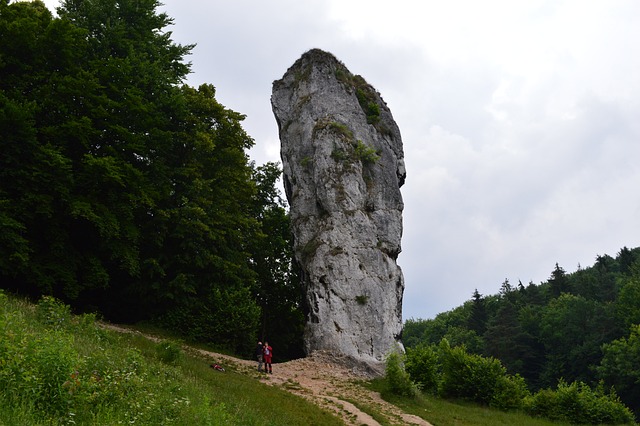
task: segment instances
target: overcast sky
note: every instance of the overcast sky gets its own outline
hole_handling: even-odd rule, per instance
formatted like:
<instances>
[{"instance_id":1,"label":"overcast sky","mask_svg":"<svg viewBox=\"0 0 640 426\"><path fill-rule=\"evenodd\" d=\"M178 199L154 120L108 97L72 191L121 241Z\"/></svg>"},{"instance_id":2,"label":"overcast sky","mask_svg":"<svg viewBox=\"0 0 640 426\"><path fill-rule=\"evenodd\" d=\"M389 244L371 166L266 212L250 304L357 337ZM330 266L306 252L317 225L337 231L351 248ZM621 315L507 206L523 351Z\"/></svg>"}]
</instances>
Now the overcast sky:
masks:
<instances>
[{"instance_id":1,"label":"overcast sky","mask_svg":"<svg viewBox=\"0 0 640 426\"><path fill-rule=\"evenodd\" d=\"M247 116L243 127L257 142L250 155L258 164L280 160L277 127L270 105L271 85L306 51L316 47L333 53L352 73L362 75L386 100L402 132L408 177L402 191L405 203L403 249L398 261L405 275L403 318L429 318L463 304L477 288L482 295L496 294L506 278L513 284L547 281L556 262L568 272L593 264L597 255L616 255L622 247L640 247L640 3L636 0L465 1L351 0L165 0L161 9L174 18L173 40L181 44L198 44L189 58L193 69L188 84L212 83L217 89L217 100L227 107ZM45 0L52 9L59 1Z\"/></svg>"}]
</instances>

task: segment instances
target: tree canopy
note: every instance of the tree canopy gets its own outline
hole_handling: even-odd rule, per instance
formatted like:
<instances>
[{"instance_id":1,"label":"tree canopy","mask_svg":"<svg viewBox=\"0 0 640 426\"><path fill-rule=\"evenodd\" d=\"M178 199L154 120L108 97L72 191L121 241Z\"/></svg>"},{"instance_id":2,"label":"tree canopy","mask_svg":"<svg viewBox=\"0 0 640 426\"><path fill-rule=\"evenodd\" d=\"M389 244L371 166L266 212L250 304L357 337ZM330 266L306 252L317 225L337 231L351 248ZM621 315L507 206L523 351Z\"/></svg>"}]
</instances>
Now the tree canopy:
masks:
<instances>
[{"instance_id":1,"label":"tree canopy","mask_svg":"<svg viewBox=\"0 0 640 426\"><path fill-rule=\"evenodd\" d=\"M55 18L41 1L8 3L0 0L0 197L0 280L5 288L32 296L53 295L80 310L95 310L115 321L153 320L178 331L188 338L209 341L245 352L253 348L258 334L274 333L276 325L284 335L297 332L303 323L291 265L288 216L275 186L280 173L277 163L255 167L246 152L255 143L241 126L244 116L218 103L212 83L192 88L184 82L191 69L185 59L194 46L174 44L168 29L173 19L158 11L159 0L64 0ZM302 343L293 341L281 355L299 354Z\"/></svg>"}]
</instances>

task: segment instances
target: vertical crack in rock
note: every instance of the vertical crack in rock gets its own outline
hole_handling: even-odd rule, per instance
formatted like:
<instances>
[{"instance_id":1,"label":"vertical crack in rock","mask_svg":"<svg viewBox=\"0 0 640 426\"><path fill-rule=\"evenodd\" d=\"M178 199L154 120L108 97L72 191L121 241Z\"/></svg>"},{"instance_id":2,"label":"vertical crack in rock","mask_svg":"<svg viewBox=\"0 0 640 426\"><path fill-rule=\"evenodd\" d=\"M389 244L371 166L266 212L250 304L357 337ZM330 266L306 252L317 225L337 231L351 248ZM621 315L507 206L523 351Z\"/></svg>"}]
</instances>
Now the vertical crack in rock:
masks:
<instances>
[{"instance_id":1,"label":"vertical crack in rock","mask_svg":"<svg viewBox=\"0 0 640 426\"><path fill-rule=\"evenodd\" d=\"M274 82L271 103L280 134L285 190L290 206L295 257L301 268L307 315L307 322L304 339L306 352L325 351L380 371L385 357L399 341L402 327L401 311L404 282L402 272L396 261L401 249L403 203L400 190L405 178L404 156L400 132L389 109L376 90L361 77L353 74L331 54L314 48L307 52L288 69L283 78Z\"/></svg>"}]
</instances>

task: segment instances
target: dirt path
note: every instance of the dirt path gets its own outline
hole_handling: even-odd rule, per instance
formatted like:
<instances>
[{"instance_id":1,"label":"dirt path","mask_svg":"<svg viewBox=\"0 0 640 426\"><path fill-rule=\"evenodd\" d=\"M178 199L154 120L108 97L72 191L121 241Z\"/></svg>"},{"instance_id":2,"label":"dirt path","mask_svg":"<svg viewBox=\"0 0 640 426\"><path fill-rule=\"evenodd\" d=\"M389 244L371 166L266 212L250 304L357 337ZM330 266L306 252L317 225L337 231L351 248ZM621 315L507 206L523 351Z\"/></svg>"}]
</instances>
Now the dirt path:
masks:
<instances>
[{"instance_id":1,"label":"dirt path","mask_svg":"<svg viewBox=\"0 0 640 426\"><path fill-rule=\"evenodd\" d=\"M216 363L232 366L242 373L254 376L265 384L278 387L305 398L318 405L334 412L348 425L359 426L380 426L379 422L365 411L379 413L387 423L394 425L409 425L432 426L428 422L416 416L405 413L397 407L384 401L377 392L369 390L360 383L366 378L320 354L283 363L273 364L273 374L258 373L256 362L241 359L209 351L188 347L184 347L187 351L196 353ZM129 329L104 323L103 327L122 332L135 332ZM152 336L144 335L149 339L160 340Z\"/></svg>"}]
</instances>

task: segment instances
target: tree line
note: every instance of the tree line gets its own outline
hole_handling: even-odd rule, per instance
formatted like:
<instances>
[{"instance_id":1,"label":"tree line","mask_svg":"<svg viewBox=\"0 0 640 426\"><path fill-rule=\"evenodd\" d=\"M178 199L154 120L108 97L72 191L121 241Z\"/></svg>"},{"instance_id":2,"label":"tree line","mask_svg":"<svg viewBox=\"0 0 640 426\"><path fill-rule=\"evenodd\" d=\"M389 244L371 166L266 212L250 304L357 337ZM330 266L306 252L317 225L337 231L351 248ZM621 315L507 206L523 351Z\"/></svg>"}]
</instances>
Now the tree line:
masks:
<instances>
[{"instance_id":1,"label":"tree line","mask_svg":"<svg viewBox=\"0 0 640 426\"><path fill-rule=\"evenodd\" d=\"M194 46L173 43L168 27L173 19L158 10L158 0L62 0L55 17L42 2L0 2L0 284L4 289L37 298L43 295L55 296L80 312L99 312L109 320L126 322L151 321L174 330L189 339L212 342L243 353L252 350L258 338L268 337L283 358L301 356L303 321L295 268L291 261L289 222L285 203L275 185L281 173L277 162L258 166L249 160L247 150L255 144L240 125L245 116L218 103L213 84L192 87L185 83L191 65L185 60Z\"/></svg>"},{"instance_id":2,"label":"tree line","mask_svg":"<svg viewBox=\"0 0 640 426\"><path fill-rule=\"evenodd\" d=\"M405 322L403 341L409 350L440 344L444 339L453 347L464 347L468 353L499 360L509 374L521 376L532 391L554 388L559 383L580 383L595 387L599 386L614 387L621 400L638 415L640 411L640 366L638 362L640 354L640 248L630 249L624 246L615 258L608 255L597 256L594 265L568 273L556 263L548 280L537 285L531 282L526 286L521 282L514 285L507 279L502 283L498 294L483 296L476 290L470 299L461 306L428 320L412 319Z\"/></svg>"}]
</instances>

